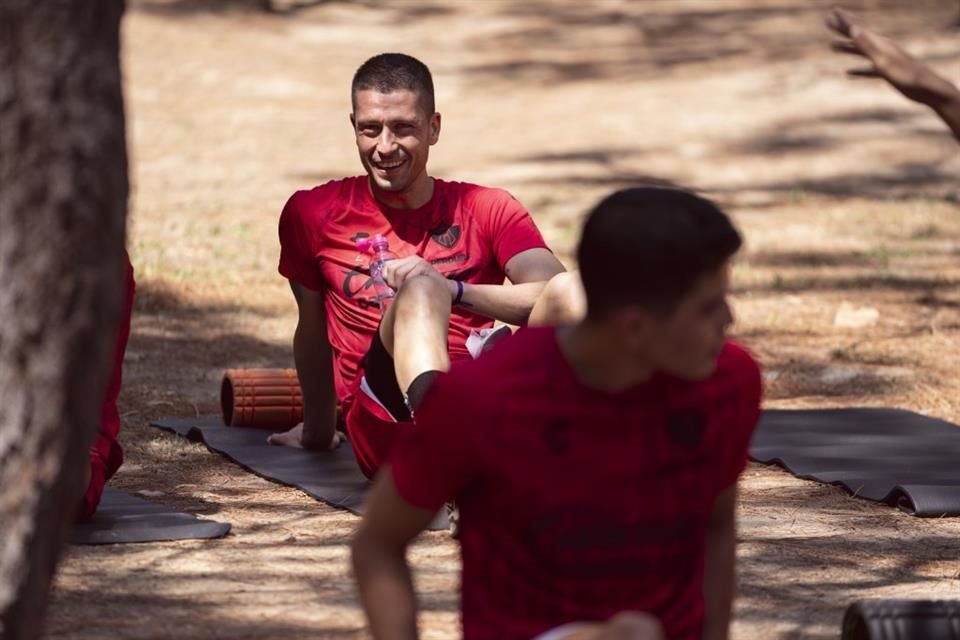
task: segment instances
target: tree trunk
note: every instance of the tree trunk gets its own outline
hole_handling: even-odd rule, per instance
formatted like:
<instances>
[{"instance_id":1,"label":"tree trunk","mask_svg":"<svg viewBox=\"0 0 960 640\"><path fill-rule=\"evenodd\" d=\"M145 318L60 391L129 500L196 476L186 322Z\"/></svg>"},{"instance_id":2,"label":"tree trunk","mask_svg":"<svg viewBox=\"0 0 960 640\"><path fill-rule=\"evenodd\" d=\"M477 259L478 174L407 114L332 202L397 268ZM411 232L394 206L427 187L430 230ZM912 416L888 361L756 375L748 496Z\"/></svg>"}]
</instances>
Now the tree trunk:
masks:
<instances>
[{"instance_id":1,"label":"tree trunk","mask_svg":"<svg viewBox=\"0 0 960 640\"><path fill-rule=\"evenodd\" d=\"M54 568L84 488L89 446L95 432L105 387L123 287L122 255L128 192L127 167L119 58L119 28L123 0L0 0L0 638L16 640L38 636Z\"/></svg>"}]
</instances>

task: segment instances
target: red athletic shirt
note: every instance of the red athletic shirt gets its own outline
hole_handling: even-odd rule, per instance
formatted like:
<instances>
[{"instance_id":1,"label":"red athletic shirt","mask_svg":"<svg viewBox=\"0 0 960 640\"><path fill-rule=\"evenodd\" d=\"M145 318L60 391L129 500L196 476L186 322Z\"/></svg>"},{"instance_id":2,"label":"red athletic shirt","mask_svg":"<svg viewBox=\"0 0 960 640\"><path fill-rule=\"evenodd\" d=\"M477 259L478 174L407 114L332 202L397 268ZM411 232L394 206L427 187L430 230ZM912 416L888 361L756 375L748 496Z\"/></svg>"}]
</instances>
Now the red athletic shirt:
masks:
<instances>
[{"instance_id":1,"label":"red athletic shirt","mask_svg":"<svg viewBox=\"0 0 960 640\"><path fill-rule=\"evenodd\" d=\"M553 329L525 329L475 361L459 363L449 373L438 377L417 410L415 426L401 434L389 459L398 493L410 504L433 511L454 497L459 507L462 554L462 620L464 639L527 639L566 622L603 620L625 609L656 614L671 640L700 639L704 617L703 574L707 522L718 494L735 483L746 464L748 444L759 415L761 380L758 365L743 349L729 342L723 349L715 373L706 381L688 382L659 374L643 385L618 393L601 392L580 383L560 350Z\"/></svg>"},{"instance_id":2,"label":"red athletic shirt","mask_svg":"<svg viewBox=\"0 0 960 640\"><path fill-rule=\"evenodd\" d=\"M528 211L507 192L466 183L435 180L432 199L419 209L391 209L373 199L365 175L326 183L308 191L298 191L287 201L278 224L281 248L279 270L282 275L310 289L324 292L329 338L333 353L336 392L339 403L350 402L363 358L380 321L380 313L369 276L370 255L360 256L355 245L358 238L381 234L388 238L391 252L399 258L417 254L433 264L446 277L474 284L504 284L504 264L518 252L546 246ZM465 342L471 330L492 326L491 320L456 307L452 312L448 344L451 360L469 356Z\"/></svg>"}]
</instances>

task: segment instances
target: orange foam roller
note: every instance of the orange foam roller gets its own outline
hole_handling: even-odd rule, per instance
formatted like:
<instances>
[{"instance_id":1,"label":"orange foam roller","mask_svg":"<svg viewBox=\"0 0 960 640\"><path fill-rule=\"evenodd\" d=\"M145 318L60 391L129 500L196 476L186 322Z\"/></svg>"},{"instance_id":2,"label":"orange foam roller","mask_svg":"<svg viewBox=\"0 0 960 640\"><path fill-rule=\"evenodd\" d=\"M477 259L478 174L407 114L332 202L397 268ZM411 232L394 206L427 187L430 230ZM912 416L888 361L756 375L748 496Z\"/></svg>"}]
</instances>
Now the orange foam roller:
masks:
<instances>
[{"instance_id":1,"label":"orange foam roller","mask_svg":"<svg viewBox=\"0 0 960 640\"><path fill-rule=\"evenodd\" d=\"M221 385L220 398L224 423L229 426L262 428L276 430L289 429L303 420L303 406L302 393L295 369L230 369L225 372Z\"/></svg>"}]
</instances>

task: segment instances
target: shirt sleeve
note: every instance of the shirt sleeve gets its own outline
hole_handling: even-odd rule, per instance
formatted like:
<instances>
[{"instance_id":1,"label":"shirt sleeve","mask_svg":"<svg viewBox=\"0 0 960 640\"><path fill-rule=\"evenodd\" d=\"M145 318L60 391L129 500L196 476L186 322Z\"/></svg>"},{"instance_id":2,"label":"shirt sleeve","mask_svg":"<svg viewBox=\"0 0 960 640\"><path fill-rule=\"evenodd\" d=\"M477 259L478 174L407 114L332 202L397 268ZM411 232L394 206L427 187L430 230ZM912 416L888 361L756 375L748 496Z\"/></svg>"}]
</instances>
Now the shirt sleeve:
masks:
<instances>
[{"instance_id":1,"label":"shirt sleeve","mask_svg":"<svg viewBox=\"0 0 960 640\"><path fill-rule=\"evenodd\" d=\"M470 411L464 405L468 386L459 381L461 377L454 374L440 374L433 382L416 411L414 424L400 435L389 456L389 464L398 494L411 505L434 511L452 499L469 480L474 472L477 452L470 444L474 421Z\"/></svg>"},{"instance_id":2,"label":"shirt sleeve","mask_svg":"<svg viewBox=\"0 0 960 640\"><path fill-rule=\"evenodd\" d=\"M738 392L735 406L731 416L731 424L728 425L729 431L727 454L724 458L724 464L721 474L719 488L725 488L734 484L746 467L749 459L749 446L759 418L762 395L762 377L760 367L749 353L737 346L737 360L734 370L736 388Z\"/></svg>"},{"instance_id":3,"label":"shirt sleeve","mask_svg":"<svg viewBox=\"0 0 960 640\"><path fill-rule=\"evenodd\" d=\"M489 221L493 252L499 265L503 268L509 260L517 254L530 249L548 248L531 215L522 204L507 192L499 189L490 189L487 200L489 208Z\"/></svg>"},{"instance_id":4,"label":"shirt sleeve","mask_svg":"<svg viewBox=\"0 0 960 640\"><path fill-rule=\"evenodd\" d=\"M322 290L322 280L316 258L317 252L312 249L313 240L317 237L317 229L310 228L310 215L305 196L307 192L297 192L287 201L280 216L279 229L280 248L279 273L290 280L297 282L315 291Z\"/></svg>"}]
</instances>

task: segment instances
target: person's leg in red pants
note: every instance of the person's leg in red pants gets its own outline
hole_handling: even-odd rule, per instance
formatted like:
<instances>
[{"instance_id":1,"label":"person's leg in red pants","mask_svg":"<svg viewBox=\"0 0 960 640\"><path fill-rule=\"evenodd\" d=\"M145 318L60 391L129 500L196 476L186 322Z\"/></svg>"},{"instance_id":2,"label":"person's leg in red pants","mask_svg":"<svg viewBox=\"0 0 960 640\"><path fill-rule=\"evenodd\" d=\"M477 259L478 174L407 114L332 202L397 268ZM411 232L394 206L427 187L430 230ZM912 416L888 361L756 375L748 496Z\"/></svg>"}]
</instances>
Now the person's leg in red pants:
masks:
<instances>
[{"instance_id":1,"label":"person's leg in red pants","mask_svg":"<svg viewBox=\"0 0 960 640\"><path fill-rule=\"evenodd\" d=\"M77 517L78 521L87 520L93 516L99 504L106 483L120 467L123 461L123 452L118 440L121 423L117 402L122 382L122 366L127 342L129 337L135 290L134 270L126 253L124 310L116 336L113 365L102 409L99 428L96 438L90 450L90 477L80 512Z\"/></svg>"}]
</instances>

